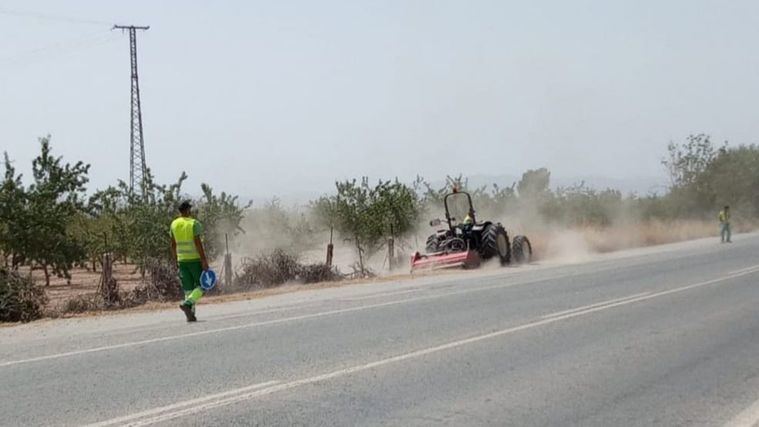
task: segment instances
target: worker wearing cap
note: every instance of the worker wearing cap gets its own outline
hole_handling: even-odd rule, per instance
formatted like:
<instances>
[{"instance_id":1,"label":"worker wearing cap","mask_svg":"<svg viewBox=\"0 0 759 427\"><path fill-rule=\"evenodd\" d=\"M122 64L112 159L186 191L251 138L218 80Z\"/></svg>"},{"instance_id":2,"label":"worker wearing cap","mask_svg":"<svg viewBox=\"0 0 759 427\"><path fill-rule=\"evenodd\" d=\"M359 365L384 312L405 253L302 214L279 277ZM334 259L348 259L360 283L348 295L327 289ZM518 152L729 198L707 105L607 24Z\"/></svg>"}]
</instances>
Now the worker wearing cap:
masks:
<instances>
[{"instance_id":1,"label":"worker wearing cap","mask_svg":"<svg viewBox=\"0 0 759 427\"><path fill-rule=\"evenodd\" d=\"M729 206L724 206L724 209L720 211L718 217L720 224L720 229L721 239L722 243L731 243L730 210Z\"/></svg>"},{"instance_id":2,"label":"worker wearing cap","mask_svg":"<svg viewBox=\"0 0 759 427\"><path fill-rule=\"evenodd\" d=\"M183 201L179 207L180 216L171 223L171 248L177 263L182 288L186 297L180 308L185 314L189 323L197 320L195 316L195 306L198 300L204 295L200 285L201 272L208 270L208 264L200 236L203 230L201 223L191 216L192 204L188 201Z\"/></svg>"}]
</instances>

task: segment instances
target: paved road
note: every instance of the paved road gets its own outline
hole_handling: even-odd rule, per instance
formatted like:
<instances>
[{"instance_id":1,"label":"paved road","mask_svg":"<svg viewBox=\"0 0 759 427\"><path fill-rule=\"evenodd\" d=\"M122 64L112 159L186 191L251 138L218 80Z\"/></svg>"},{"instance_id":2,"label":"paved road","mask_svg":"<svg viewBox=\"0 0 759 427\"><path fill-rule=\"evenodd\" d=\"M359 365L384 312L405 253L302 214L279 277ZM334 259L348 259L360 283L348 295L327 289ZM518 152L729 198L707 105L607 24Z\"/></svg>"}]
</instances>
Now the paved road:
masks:
<instances>
[{"instance_id":1,"label":"paved road","mask_svg":"<svg viewBox=\"0 0 759 427\"><path fill-rule=\"evenodd\" d=\"M759 235L742 235L731 245L700 241L610 255L573 265L541 265L423 277L412 280L299 292L262 299L198 307L202 323L186 324L178 310L53 321L0 329L0 424L5 425L395 425L600 425L753 425L759 416Z\"/></svg>"}]
</instances>

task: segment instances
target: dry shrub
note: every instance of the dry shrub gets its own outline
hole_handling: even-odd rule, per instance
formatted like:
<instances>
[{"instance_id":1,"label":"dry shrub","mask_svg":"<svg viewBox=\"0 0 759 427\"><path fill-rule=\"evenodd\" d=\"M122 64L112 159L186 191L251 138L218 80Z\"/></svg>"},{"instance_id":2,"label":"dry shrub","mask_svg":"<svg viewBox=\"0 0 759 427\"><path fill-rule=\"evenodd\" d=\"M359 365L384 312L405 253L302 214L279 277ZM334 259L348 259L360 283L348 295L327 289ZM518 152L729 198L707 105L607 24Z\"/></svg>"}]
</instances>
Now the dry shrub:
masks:
<instances>
[{"instance_id":1,"label":"dry shrub","mask_svg":"<svg viewBox=\"0 0 759 427\"><path fill-rule=\"evenodd\" d=\"M145 265L148 280L139 285L123 298L122 307L128 307L135 306L144 304L150 301L164 302L169 301L177 301L184 298L179 279L177 269L175 265L157 260L149 260Z\"/></svg>"},{"instance_id":2,"label":"dry shrub","mask_svg":"<svg viewBox=\"0 0 759 427\"><path fill-rule=\"evenodd\" d=\"M298 258L280 249L276 249L272 253L260 255L254 258L246 258L242 260L241 266L235 277L235 286L241 288L252 285L256 285L260 287L270 287L280 285L296 278L299 268Z\"/></svg>"},{"instance_id":3,"label":"dry shrub","mask_svg":"<svg viewBox=\"0 0 759 427\"><path fill-rule=\"evenodd\" d=\"M342 276L337 269L329 267L323 264L314 264L304 265L299 263L297 256L290 254L283 250L277 249L269 253L253 258L244 258L235 276L234 289L246 289L252 287L261 287L265 288L277 286L289 282L315 283L316 282L341 280Z\"/></svg>"},{"instance_id":4,"label":"dry shrub","mask_svg":"<svg viewBox=\"0 0 759 427\"><path fill-rule=\"evenodd\" d=\"M27 277L23 277L16 272L8 270L4 268L0 268L0 321L5 322L27 322L42 317L44 305L48 302L43 289L35 285L34 281Z\"/></svg>"},{"instance_id":5,"label":"dry shrub","mask_svg":"<svg viewBox=\"0 0 759 427\"><path fill-rule=\"evenodd\" d=\"M718 239L719 233L717 222L694 220L655 221L622 223L604 227L575 227L568 229L538 229L527 233L531 241L536 259L545 259L565 261L581 261L588 258L589 254L610 252L633 248L666 244L713 236ZM733 223L733 233L747 232L757 229L757 224L746 221Z\"/></svg>"},{"instance_id":6,"label":"dry shrub","mask_svg":"<svg viewBox=\"0 0 759 427\"><path fill-rule=\"evenodd\" d=\"M589 247L596 252L609 252L629 248L659 245L717 235L718 228L715 223L700 221L648 221L650 222L620 225L604 228L588 228L582 230Z\"/></svg>"},{"instance_id":7,"label":"dry shrub","mask_svg":"<svg viewBox=\"0 0 759 427\"><path fill-rule=\"evenodd\" d=\"M61 314L80 313L102 310L104 307L103 300L96 294L86 294L75 296L69 299L61 306L59 310Z\"/></svg>"},{"instance_id":8,"label":"dry shrub","mask_svg":"<svg viewBox=\"0 0 759 427\"><path fill-rule=\"evenodd\" d=\"M348 274L347 277L352 280L355 279L375 278L377 275L374 270L365 265L362 266L359 262L355 262L355 263L351 265L352 273Z\"/></svg>"},{"instance_id":9,"label":"dry shrub","mask_svg":"<svg viewBox=\"0 0 759 427\"><path fill-rule=\"evenodd\" d=\"M325 264L310 264L301 266L299 274L299 278L304 284L333 281L337 281L342 280L343 277L335 267L331 267Z\"/></svg>"}]
</instances>

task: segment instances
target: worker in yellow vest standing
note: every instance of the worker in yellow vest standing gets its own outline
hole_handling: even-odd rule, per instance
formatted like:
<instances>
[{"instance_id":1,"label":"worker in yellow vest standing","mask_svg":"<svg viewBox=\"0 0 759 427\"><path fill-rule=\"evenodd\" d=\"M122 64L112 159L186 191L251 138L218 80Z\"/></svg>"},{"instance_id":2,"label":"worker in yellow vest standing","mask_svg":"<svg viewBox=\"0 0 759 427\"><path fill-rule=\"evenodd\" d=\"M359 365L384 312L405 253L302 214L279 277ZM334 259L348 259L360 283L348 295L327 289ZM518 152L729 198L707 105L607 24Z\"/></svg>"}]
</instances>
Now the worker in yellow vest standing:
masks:
<instances>
[{"instance_id":1,"label":"worker in yellow vest standing","mask_svg":"<svg viewBox=\"0 0 759 427\"><path fill-rule=\"evenodd\" d=\"M197 320L195 314L195 305L203 295L203 291L200 286L200 277L202 272L208 270L208 264L200 236L203 231L202 224L191 216L192 204L188 201L184 201L179 206L180 216L171 223L171 248L177 262L181 284L185 297L184 301L179 307L185 314L188 322L193 322Z\"/></svg>"},{"instance_id":2,"label":"worker in yellow vest standing","mask_svg":"<svg viewBox=\"0 0 759 427\"><path fill-rule=\"evenodd\" d=\"M724 206L723 210L719 212L718 218L720 223L720 229L721 239L722 243L731 243L731 239L730 210L729 206Z\"/></svg>"}]
</instances>

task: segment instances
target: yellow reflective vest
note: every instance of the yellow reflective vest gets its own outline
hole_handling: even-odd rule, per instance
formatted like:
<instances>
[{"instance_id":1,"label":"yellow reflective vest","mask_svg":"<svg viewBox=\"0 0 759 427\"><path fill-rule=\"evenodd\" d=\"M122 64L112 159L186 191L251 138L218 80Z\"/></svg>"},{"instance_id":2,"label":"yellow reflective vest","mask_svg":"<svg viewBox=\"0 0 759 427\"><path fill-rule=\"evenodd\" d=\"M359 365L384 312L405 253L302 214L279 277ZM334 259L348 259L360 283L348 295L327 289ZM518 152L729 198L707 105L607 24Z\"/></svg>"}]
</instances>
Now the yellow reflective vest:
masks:
<instances>
[{"instance_id":1,"label":"yellow reflective vest","mask_svg":"<svg viewBox=\"0 0 759 427\"><path fill-rule=\"evenodd\" d=\"M725 211L726 210L721 210L718 217L720 222L721 223L729 223L730 219L730 213Z\"/></svg>"},{"instance_id":2,"label":"yellow reflective vest","mask_svg":"<svg viewBox=\"0 0 759 427\"><path fill-rule=\"evenodd\" d=\"M200 259L200 255L198 252L194 242L195 236L195 227L200 225L194 218L178 217L171 224L171 233L176 243L177 261L192 261Z\"/></svg>"}]
</instances>

